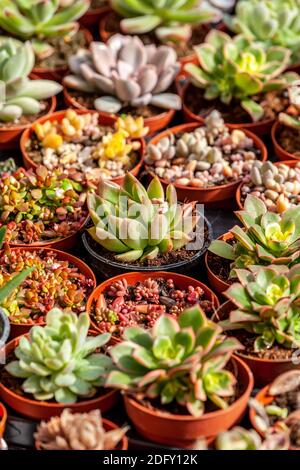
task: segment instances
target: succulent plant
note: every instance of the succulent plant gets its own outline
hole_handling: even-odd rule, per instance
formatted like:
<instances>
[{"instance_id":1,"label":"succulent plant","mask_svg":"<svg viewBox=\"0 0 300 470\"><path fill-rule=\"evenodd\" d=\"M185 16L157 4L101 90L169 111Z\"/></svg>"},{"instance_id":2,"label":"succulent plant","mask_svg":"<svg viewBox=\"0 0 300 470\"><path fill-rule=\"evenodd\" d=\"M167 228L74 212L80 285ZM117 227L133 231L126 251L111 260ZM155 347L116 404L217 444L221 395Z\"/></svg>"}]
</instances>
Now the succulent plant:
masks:
<instances>
[{"instance_id":1,"label":"succulent plant","mask_svg":"<svg viewBox=\"0 0 300 470\"><path fill-rule=\"evenodd\" d=\"M286 113L280 113L278 117L281 124L288 127L298 130L300 129L300 80L296 80L298 81L293 82L288 89L289 101L290 105Z\"/></svg>"},{"instance_id":2,"label":"succulent plant","mask_svg":"<svg viewBox=\"0 0 300 470\"><path fill-rule=\"evenodd\" d=\"M194 85L203 89L205 99L210 100L218 98L228 106L233 99L238 100L243 108L249 113L254 122L263 118L264 111L261 105L251 98L255 95L273 90L285 88L291 77L295 78L294 74L281 74L287 66L290 56L290 51L281 47L267 47L262 44L256 43L240 35L231 38L228 34L217 30L211 30L206 37L205 42L194 48L198 58L199 66L194 64L186 64L184 68L190 77Z\"/></svg>"},{"instance_id":3,"label":"succulent plant","mask_svg":"<svg viewBox=\"0 0 300 470\"><path fill-rule=\"evenodd\" d=\"M205 10L201 5L200 0L163 0L159 2L156 0L137 0L133 2L132 0L111 0L111 6L117 12L126 19L121 20L120 25L123 32L127 34L141 34L148 33L154 30L159 39L164 40L173 40L177 41L184 40L188 40L191 35L191 24L197 24L206 23L212 21L218 21L220 17L217 12L210 9Z\"/></svg>"},{"instance_id":4,"label":"succulent plant","mask_svg":"<svg viewBox=\"0 0 300 470\"><path fill-rule=\"evenodd\" d=\"M90 324L89 317L85 311L78 316L71 311L65 312L58 309L53 309L47 314L45 327L36 326L32 327L28 337L22 336L14 352L17 360L11 362L4 367L13 376L24 380L20 388L27 394L32 394L37 401L54 400L59 403L75 403L78 399L91 398L97 393L97 388L102 387L104 383L105 374L110 370L112 362L109 357L101 353L95 352L109 341L111 335L107 333L101 335L88 337L88 333Z\"/></svg>"},{"instance_id":5,"label":"succulent plant","mask_svg":"<svg viewBox=\"0 0 300 470\"><path fill-rule=\"evenodd\" d=\"M195 203L178 204L176 190L172 185L167 186L166 195L158 177L153 178L146 190L143 186L132 174L126 173L123 188L109 181L102 180L99 186L98 195L88 194L88 204L89 212L95 226L87 230L94 240L107 250L113 252L117 261L130 263L139 260L139 262L154 259L161 253L166 253L173 250L177 250L187 245L194 237L194 230L199 219L198 215L194 213Z\"/></svg>"},{"instance_id":6,"label":"succulent plant","mask_svg":"<svg viewBox=\"0 0 300 470\"><path fill-rule=\"evenodd\" d=\"M236 33L240 33L252 41L258 41L263 43L267 46L280 46L285 47L291 50L292 54L291 58L292 62L297 62L300 58L300 24L299 20L300 12L300 4L298 0L238 0L236 7L235 16L226 18L227 25Z\"/></svg>"},{"instance_id":7,"label":"succulent plant","mask_svg":"<svg viewBox=\"0 0 300 470\"><path fill-rule=\"evenodd\" d=\"M168 91L181 68L174 49L165 45L157 47L153 44L145 46L137 36L124 36L117 34L109 39L107 43L93 42L88 50L81 49L74 55L69 58L69 65L72 75L67 75L64 79L65 86L84 93L98 93L99 97L95 99L94 105L97 110L112 113L117 113L125 106L129 105L135 107L151 105L168 109L181 109L181 100L179 96Z\"/></svg>"},{"instance_id":8,"label":"succulent plant","mask_svg":"<svg viewBox=\"0 0 300 470\"><path fill-rule=\"evenodd\" d=\"M236 0L203 0L205 1L200 0L199 3L204 9L208 9L221 15L221 19L223 19L225 13L231 13L235 6L236 2Z\"/></svg>"},{"instance_id":9,"label":"succulent plant","mask_svg":"<svg viewBox=\"0 0 300 470\"><path fill-rule=\"evenodd\" d=\"M276 343L288 349L300 346L300 311L299 307L300 293L300 266L298 263L289 270L286 266L251 267L250 271L243 269L237 269L236 273L239 283L234 283L224 294L238 309L230 311L229 320L224 320L219 323L224 330L243 329L257 336L253 347L256 352L270 348Z\"/></svg>"},{"instance_id":10,"label":"succulent plant","mask_svg":"<svg viewBox=\"0 0 300 470\"><path fill-rule=\"evenodd\" d=\"M40 101L51 97L62 91L62 86L53 81L47 80L30 80L29 77L34 65L34 53L32 47L29 42L23 44L11 39L0 40L0 121L6 121L11 122L17 120L24 114L38 114L43 109Z\"/></svg>"},{"instance_id":11,"label":"succulent plant","mask_svg":"<svg viewBox=\"0 0 300 470\"><path fill-rule=\"evenodd\" d=\"M68 35L74 33L78 30L79 26L76 22L88 9L90 4L90 0L76 0L69 6L61 9L60 0L2 0L1 4L0 19L0 27L13 36L25 40L32 40L33 47L35 52L38 57L43 58L49 56L53 51L52 47L46 42L48 38Z\"/></svg>"},{"instance_id":12,"label":"succulent plant","mask_svg":"<svg viewBox=\"0 0 300 470\"><path fill-rule=\"evenodd\" d=\"M100 410L93 410L88 413L72 413L66 408L59 417L52 417L48 422L42 421L38 426L37 431L34 435L36 441L43 450L110 450L114 449L126 433L127 428L117 428L110 431L106 431L103 425Z\"/></svg>"},{"instance_id":13,"label":"succulent plant","mask_svg":"<svg viewBox=\"0 0 300 470\"><path fill-rule=\"evenodd\" d=\"M221 240L214 240L208 249L213 253L221 257L232 261L232 276L236 276L236 269L242 268L246 268L253 265L286 265L290 266L299 261L300 255L299 242L300 244L300 206L290 208L281 215L268 211L263 201L252 195L248 195L245 204L244 211L237 211L236 215L243 224L243 228L236 225L230 232L236 241L233 245Z\"/></svg>"},{"instance_id":14,"label":"succulent plant","mask_svg":"<svg viewBox=\"0 0 300 470\"><path fill-rule=\"evenodd\" d=\"M263 441L260 436L254 429L248 430L238 426L219 435L216 440L215 446L217 450L267 450L288 450L290 445L289 434L288 432L278 432L268 433Z\"/></svg>"},{"instance_id":15,"label":"succulent plant","mask_svg":"<svg viewBox=\"0 0 300 470\"><path fill-rule=\"evenodd\" d=\"M160 316L150 331L146 331L138 327L127 328L124 332L122 342L111 348L109 353L118 370L110 371L105 386L122 389L127 393L132 393L149 400L157 399L165 406L174 402L186 408L188 412L194 416L200 416L204 413L209 402L214 404L218 408L226 409L229 405L227 399L235 397L235 391L236 377L226 367L232 353L238 349L242 348L238 340L231 338L225 339L219 326L207 319L200 307L197 305L182 312L177 319L167 315Z\"/></svg>"}]
</instances>

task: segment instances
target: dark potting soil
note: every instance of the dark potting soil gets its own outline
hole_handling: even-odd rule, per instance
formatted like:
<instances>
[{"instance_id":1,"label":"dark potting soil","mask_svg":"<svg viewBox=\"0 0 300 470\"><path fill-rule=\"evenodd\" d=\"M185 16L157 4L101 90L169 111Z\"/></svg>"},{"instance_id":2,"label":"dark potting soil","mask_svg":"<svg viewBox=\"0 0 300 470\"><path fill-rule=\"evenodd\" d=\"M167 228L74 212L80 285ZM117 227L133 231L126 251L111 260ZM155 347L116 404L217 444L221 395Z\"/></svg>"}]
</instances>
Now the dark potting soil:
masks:
<instances>
[{"instance_id":1,"label":"dark potting soil","mask_svg":"<svg viewBox=\"0 0 300 470\"><path fill-rule=\"evenodd\" d=\"M88 45L83 31L79 30L77 33L72 36L60 37L49 38L47 41L54 49L53 53L48 57L44 59L39 60L37 57L36 61L35 68L46 68L53 69L67 66L68 57L76 53L78 49L87 47Z\"/></svg>"},{"instance_id":2,"label":"dark potting soil","mask_svg":"<svg viewBox=\"0 0 300 470\"><path fill-rule=\"evenodd\" d=\"M241 123L251 123L252 121L250 115L241 107L239 102L233 100L230 105L226 105L217 99L213 100L206 100L204 97L204 91L201 89L191 84L187 87L184 100L186 105L194 114L204 118L208 115L215 109L219 110L223 117L226 123L238 124ZM253 99L263 106L265 113L261 121L266 120L275 119L279 113L284 111L288 106L288 100L282 93L283 92L270 92L263 95L252 96Z\"/></svg>"},{"instance_id":3,"label":"dark potting soil","mask_svg":"<svg viewBox=\"0 0 300 470\"><path fill-rule=\"evenodd\" d=\"M233 278L230 279L229 277L231 269L231 265L232 261L222 258L219 256L215 254L208 251L208 263L209 267L213 273L217 277L223 281L229 284L233 284L237 280Z\"/></svg>"},{"instance_id":4,"label":"dark potting soil","mask_svg":"<svg viewBox=\"0 0 300 470\"><path fill-rule=\"evenodd\" d=\"M280 128L276 136L279 144L284 150L298 157L300 157L300 134L299 130L293 129L285 126Z\"/></svg>"},{"instance_id":5,"label":"dark potting soil","mask_svg":"<svg viewBox=\"0 0 300 470\"><path fill-rule=\"evenodd\" d=\"M276 344L270 348L257 352L254 349L254 343L257 337L258 336L243 330L237 330L235 331L229 331L227 335L236 337L242 344L246 348L237 354L239 354L266 360L287 360L292 358L292 356L295 351L294 349L288 349ZM272 365L269 366L272 367Z\"/></svg>"},{"instance_id":6,"label":"dark potting soil","mask_svg":"<svg viewBox=\"0 0 300 470\"><path fill-rule=\"evenodd\" d=\"M98 8L105 7L109 6L109 0L92 0L91 3L89 10L94 10Z\"/></svg>"},{"instance_id":7,"label":"dark potting soil","mask_svg":"<svg viewBox=\"0 0 300 470\"><path fill-rule=\"evenodd\" d=\"M23 115L15 122L0 122L0 128L11 129L23 126L25 126L29 125L38 119L47 114L50 108L50 101L40 101L40 102L42 109L40 113L39 114L29 115Z\"/></svg>"}]
</instances>

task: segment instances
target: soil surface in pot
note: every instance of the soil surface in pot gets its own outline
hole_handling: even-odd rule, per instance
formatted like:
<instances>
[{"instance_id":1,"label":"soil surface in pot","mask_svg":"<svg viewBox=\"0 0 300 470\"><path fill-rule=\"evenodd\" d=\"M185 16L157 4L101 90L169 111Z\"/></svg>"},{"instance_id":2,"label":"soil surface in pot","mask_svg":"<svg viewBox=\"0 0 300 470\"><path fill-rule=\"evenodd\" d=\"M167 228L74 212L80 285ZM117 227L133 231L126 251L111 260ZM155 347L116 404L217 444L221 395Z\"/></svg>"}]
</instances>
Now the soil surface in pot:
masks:
<instances>
[{"instance_id":1,"label":"soil surface in pot","mask_svg":"<svg viewBox=\"0 0 300 470\"><path fill-rule=\"evenodd\" d=\"M232 331L228 331L228 334L237 338L243 345L245 349L241 351L241 354L247 356L261 359L266 360L278 360L276 361L288 360L292 358L295 349L288 349L276 344L270 348L257 352L254 349L254 343L258 336L247 332L243 330ZM272 367L271 363L269 367Z\"/></svg>"},{"instance_id":2,"label":"soil surface in pot","mask_svg":"<svg viewBox=\"0 0 300 470\"><path fill-rule=\"evenodd\" d=\"M280 127L277 133L276 137L279 144L284 150L300 158L300 134L299 130L294 129L287 127L283 126L285 127Z\"/></svg>"},{"instance_id":3,"label":"soil surface in pot","mask_svg":"<svg viewBox=\"0 0 300 470\"><path fill-rule=\"evenodd\" d=\"M67 62L69 57L77 52L79 48L84 48L88 47L88 45L83 31L79 30L77 33L71 36L61 37L56 37L47 39L47 41L53 49L53 53L49 57L42 59L36 59L35 68L50 69L65 67L67 66Z\"/></svg>"},{"instance_id":4,"label":"soil surface in pot","mask_svg":"<svg viewBox=\"0 0 300 470\"><path fill-rule=\"evenodd\" d=\"M178 43L174 43L173 41L166 42L167 45L174 48L179 58L183 58L195 53L193 47L202 43L204 40L208 32L208 28L207 25L201 25L194 26L192 30L192 34L191 38L187 41L182 41ZM123 18L115 13L107 15L107 20L105 26L107 32L110 36L114 34L119 33L124 34L120 27L120 22ZM152 44L160 45L162 44L159 40L154 32L150 32L152 33L138 35L142 41L145 45Z\"/></svg>"},{"instance_id":5,"label":"soil surface in pot","mask_svg":"<svg viewBox=\"0 0 300 470\"><path fill-rule=\"evenodd\" d=\"M216 277L229 284L233 284L237 280L233 278L230 279L229 277L231 269L231 265L232 261L222 258L214 253L208 252L208 265L210 269Z\"/></svg>"},{"instance_id":6,"label":"soil surface in pot","mask_svg":"<svg viewBox=\"0 0 300 470\"><path fill-rule=\"evenodd\" d=\"M91 3L90 8L89 6L89 11L93 11L94 10L102 7L106 7L109 6L109 0L92 0Z\"/></svg>"},{"instance_id":7,"label":"soil surface in pot","mask_svg":"<svg viewBox=\"0 0 300 470\"><path fill-rule=\"evenodd\" d=\"M6 130L17 128L21 126L27 126L48 113L50 108L50 101L46 100L44 101L40 101L41 106L41 110L40 113L32 115L22 115L20 118L13 122L1 122L0 120L0 129L8 129Z\"/></svg>"},{"instance_id":8,"label":"soil surface in pot","mask_svg":"<svg viewBox=\"0 0 300 470\"><path fill-rule=\"evenodd\" d=\"M204 118L215 109L219 110L226 123L232 123L230 124L252 123L250 115L241 107L239 102L233 102L229 105L226 105L217 99L213 100L206 100L204 97L204 91L201 89L190 84L186 91L184 100L186 105L194 114ZM260 121L275 119L279 113L285 111L289 104L288 99L282 91L280 92L271 92L261 95L251 97L260 104L264 109L264 115Z\"/></svg>"}]
</instances>

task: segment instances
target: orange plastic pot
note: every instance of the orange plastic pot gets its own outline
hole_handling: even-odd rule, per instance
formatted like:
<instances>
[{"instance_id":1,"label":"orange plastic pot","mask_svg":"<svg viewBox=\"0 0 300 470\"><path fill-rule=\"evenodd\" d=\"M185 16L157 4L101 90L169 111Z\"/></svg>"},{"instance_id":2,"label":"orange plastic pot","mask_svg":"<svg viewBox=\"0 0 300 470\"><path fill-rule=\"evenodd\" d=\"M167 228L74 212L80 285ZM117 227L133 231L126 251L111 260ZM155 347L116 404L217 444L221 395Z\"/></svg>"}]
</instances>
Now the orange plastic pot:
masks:
<instances>
[{"instance_id":1,"label":"orange plastic pot","mask_svg":"<svg viewBox=\"0 0 300 470\"><path fill-rule=\"evenodd\" d=\"M100 331L96 323L92 319L91 314L94 302L99 298L112 283L125 279L129 285L134 285L138 282L142 282L149 278L155 279L159 278L168 279L172 278L176 286L180 289L187 289L191 285L194 287L201 287L204 292L204 299L211 301L216 309L218 309L220 304L218 299L211 289L201 282L188 276L171 272L160 271L156 272L135 272L118 275L107 280L102 283L93 291L88 300L86 309L90 316L91 320L91 324L94 330ZM112 336L112 342L116 343L121 340L117 337Z\"/></svg>"},{"instance_id":2,"label":"orange plastic pot","mask_svg":"<svg viewBox=\"0 0 300 470\"><path fill-rule=\"evenodd\" d=\"M23 131L27 129L31 126L31 123L29 124L17 126L14 126L10 128L0 127L0 150L18 149L18 148ZM56 97L54 96L49 99L50 105L49 109L43 117L47 118L49 115L55 111L57 103Z\"/></svg>"},{"instance_id":3,"label":"orange plastic pot","mask_svg":"<svg viewBox=\"0 0 300 470\"><path fill-rule=\"evenodd\" d=\"M5 407L0 402L0 441L3 436L5 429L5 427L7 419L7 412Z\"/></svg>"},{"instance_id":4,"label":"orange plastic pot","mask_svg":"<svg viewBox=\"0 0 300 470\"><path fill-rule=\"evenodd\" d=\"M34 132L34 126L38 123L42 124L46 121L56 121L61 122L65 115L66 111L64 110L62 111L58 111L47 116L41 118L33 123L23 134L21 138L20 144L23 160L24 165L26 169L32 168L36 168L38 166L29 156L27 152L27 144L31 137ZM100 126L113 126L114 122L109 118L107 116L101 115L95 110L77 110L76 113L80 115L89 114L91 113L99 115L98 121ZM139 173L143 163L143 159L146 145L144 139L138 139L141 145L139 152L140 158L138 164L129 172L135 176L137 176ZM125 175L120 177L114 178L110 180L117 184L122 185L124 180Z\"/></svg>"},{"instance_id":5,"label":"orange plastic pot","mask_svg":"<svg viewBox=\"0 0 300 470\"><path fill-rule=\"evenodd\" d=\"M52 80L56 81L60 83L69 70L67 65L62 66L54 68L50 68L34 67L33 72L38 78ZM85 28L80 28L80 30L84 33L85 39L87 45L88 47L93 40L93 37L89 30Z\"/></svg>"},{"instance_id":6,"label":"orange plastic pot","mask_svg":"<svg viewBox=\"0 0 300 470\"><path fill-rule=\"evenodd\" d=\"M2 400L16 412L31 419L38 420L47 420L53 416L59 416L65 408L68 408L75 412L81 413L90 411L94 409L99 409L103 413L111 409L117 402L119 398L119 393L115 390L109 390L103 395L87 400L72 404L61 404L53 402L39 401L33 399L29 399L26 395L20 395L8 388L2 383L0 383L0 396ZM19 343L21 337L18 337L9 342L4 348L4 352L7 356L13 352ZM90 335L97 335L98 333L90 331Z\"/></svg>"},{"instance_id":7,"label":"orange plastic pot","mask_svg":"<svg viewBox=\"0 0 300 470\"><path fill-rule=\"evenodd\" d=\"M253 388L254 379L251 372L247 365L240 359L236 357L232 360L237 368L237 378L241 391L241 396L231 405L225 410L220 410L208 413L198 418L190 415L179 415L171 414L155 409L147 408L135 399L125 395L124 400L127 414L139 434L145 438L156 443L166 445L182 448L192 448L197 440L201 438L205 438L209 444L221 432L227 430L240 421L244 414L247 407L248 401Z\"/></svg>"},{"instance_id":8,"label":"orange plastic pot","mask_svg":"<svg viewBox=\"0 0 300 470\"><path fill-rule=\"evenodd\" d=\"M240 352L235 353L235 357L240 357L248 366L251 370L254 376L255 382L255 387L263 387L267 384L272 383L274 379L283 373L288 371L292 369L300 369L300 365L294 365L291 359L280 360L276 360L264 359L248 356ZM231 310L236 309L236 308L229 300L222 305L213 317L213 321L218 321L228 319Z\"/></svg>"},{"instance_id":9,"label":"orange plastic pot","mask_svg":"<svg viewBox=\"0 0 300 470\"><path fill-rule=\"evenodd\" d=\"M226 200L234 198L236 193L237 188L240 183L240 180L234 182L207 188L196 188L189 186L185 186L174 183L177 193L178 199L181 201L197 201L201 203L208 204L213 203L217 205L216 203L222 203ZM163 132L154 137L149 143L149 145L155 145L163 138L172 134L177 135L186 132L191 132L199 127L199 121L187 124L179 125ZM263 142L253 133L246 129L242 129L249 138L253 139L255 147L261 151L261 160L264 161L267 159L267 150ZM162 178L159 178L165 188L170 183ZM230 124L228 127L232 130L234 129Z\"/></svg>"},{"instance_id":10,"label":"orange plastic pot","mask_svg":"<svg viewBox=\"0 0 300 470\"><path fill-rule=\"evenodd\" d=\"M223 292L227 290L230 286L230 284L224 281L215 274L214 273L211 269L209 265L208 258L208 250L205 254L205 264L207 272L207 276L209 283L209 284L213 290L213 291L222 296ZM218 240L220 240L227 241L232 239L233 235L229 232L228 232L218 238Z\"/></svg>"},{"instance_id":11,"label":"orange plastic pot","mask_svg":"<svg viewBox=\"0 0 300 470\"><path fill-rule=\"evenodd\" d=\"M80 259L74 256L62 251L47 248L43 249L36 248L32 246L28 246L27 248L17 249L19 248L15 248L11 251L27 251L31 252L36 251L43 251L52 252L56 255L58 259L63 261L67 261L73 265L78 268L79 272L87 278L92 279L94 288L96 285L96 278L92 270ZM17 337L22 335L27 334L33 325L24 323L15 323L11 322L10 324L11 328L10 333L10 339L13 339ZM46 323L39 323L40 326L44 326Z\"/></svg>"},{"instance_id":12,"label":"orange plastic pot","mask_svg":"<svg viewBox=\"0 0 300 470\"><path fill-rule=\"evenodd\" d=\"M278 132L280 128L281 126L282 128L281 122L277 121L273 124L272 128L271 133L272 142L274 147L275 153L278 158L283 161L288 160L293 160L300 161L300 157L286 151L280 144L277 138Z\"/></svg>"},{"instance_id":13,"label":"orange plastic pot","mask_svg":"<svg viewBox=\"0 0 300 470\"><path fill-rule=\"evenodd\" d=\"M89 10L80 18L79 23L83 26L87 28L93 27L99 24L100 21L104 15L111 11L110 7L108 6L105 6Z\"/></svg>"}]
</instances>

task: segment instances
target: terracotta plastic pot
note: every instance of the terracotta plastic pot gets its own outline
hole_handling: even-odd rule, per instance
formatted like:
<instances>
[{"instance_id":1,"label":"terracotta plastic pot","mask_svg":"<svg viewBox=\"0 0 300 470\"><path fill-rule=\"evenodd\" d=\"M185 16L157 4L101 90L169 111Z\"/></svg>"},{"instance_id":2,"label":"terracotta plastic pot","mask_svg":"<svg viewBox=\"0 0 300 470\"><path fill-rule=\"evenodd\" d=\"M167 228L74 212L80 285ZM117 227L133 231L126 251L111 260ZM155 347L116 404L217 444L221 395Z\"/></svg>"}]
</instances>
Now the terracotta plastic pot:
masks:
<instances>
[{"instance_id":1,"label":"terracotta plastic pot","mask_svg":"<svg viewBox=\"0 0 300 470\"><path fill-rule=\"evenodd\" d=\"M209 265L208 258L208 252L209 254L208 250L205 254L205 262L207 273L208 280L209 284L213 290L214 291L218 294L222 296L223 292L227 290L230 286L230 284L224 281L215 274L214 273L211 269ZM220 240L227 241L232 239L233 235L229 232L228 232L218 238L218 240Z\"/></svg>"},{"instance_id":2,"label":"terracotta plastic pot","mask_svg":"<svg viewBox=\"0 0 300 470\"><path fill-rule=\"evenodd\" d=\"M112 422L106 419L102 418L102 423L104 428L106 432L110 431L115 430L119 428L119 426ZM123 436L120 442L119 442L114 450L121 450L123 451L128 450L128 439L125 434L125 436ZM40 441L36 441L35 444L36 450L42 450Z\"/></svg>"},{"instance_id":3,"label":"terracotta plastic pot","mask_svg":"<svg viewBox=\"0 0 300 470\"><path fill-rule=\"evenodd\" d=\"M29 399L26 395L20 395L8 388L2 383L0 383L0 396L2 400L16 412L31 419L38 420L47 420L53 416L59 416L65 408L68 408L75 412L87 412L96 409L100 409L101 413L103 413L111 409L117 402L119 398L119 393L115 390L110 390L103 395L72 404L61 404L54 402L38 401L33 399ZM21 337L18 337L9 342L5 347L4 352L7 356L13 352L17 346ZM97 335L98 333L90 331L90 335Z\"/></svg>"},{"instance_id":4,"label":"terracotta plastic pot","mask_svg":"<svg viewBox=\"0 0 300 470\"><path fill-rule=\"evenodd\" d=\"M28 129L32 125L30 122L29 124L17 126L14 126L10 128L6 127L1 127L0 123L0 150L4 150L17 149L19 145L20 139L24 130ZM49 115L55 111L57 103L56 97L54 96L49 99L50 106L47 112L43 117L47 118Z\"/></svg>"},{"instance_id":5,"label":"terracotta plastic pot","mask_svg":"<svg viewBox=\"0 0 300 470\"><path fill-rule=\"evenodd\" d=\"M233 129L240 129L252 132L257 135L261 137L268 135L271 130L272 126L274 122L274 119L267 119L259 122L241 123L225 123ZM184 84L186 85L178 85L181 86L182 94L181 92L183 103L183 114L186 122L199 122L203 125L205 118L195 114L188 108L185 101L185 97L189 83Z\"/></svg>"},{"instance_id":6,"label":"terracotta plastic pot","mask_svg":"<svg viewBox=\"0 0 300 470\"><path fill-rule=\"evenodd\" d=\"M68 71L69 70L67 64L64 66L53 68L48 68L36 67L33 69L33 73L38 77L42 79L54 80L60 83ZM93 37L89 30L85 28L80 28L80 29L84 34L87 46L93 41Z\"/></svg>"},{"instance_id":7,"label":"terracotta plastic pot","mask_svg":"<svg viewBox=\"0 0 300 470\"><path fill-rule=\"evenodd\" d=\"M109 12L111 11L110 7L108 6L105 6L89 10L80 18L79 23L83 26L87 28L93 27L99 24L101 18Z\"/></svg>"},{"instance_id":8,"label":"terracotta plastic pot","mask_svg":"<svg viewBox=\"0 0 300 470\"><path fill-rule=\"evenodd\" d=\"M5 427L7 419L7 412L4 406L0 402L0 441L3 436L5 429Z\"/></svg>"},{"instance_id":9,"label":"terracotta plastic pot","mask_svg":"<svg viewBox=\"0 0 300 470\"><path fill-rule=\"evenodd\" d=\"M175 415L160 411L161 410L147 408L133 398L126 396L124 398L126 411L128 416L139 434L148 440L161 444L182 448L192 448L198 438L205 438L210 443L221 432L227 430L240 421L244 414L247 407L248 401L253 388L253 377L251 371L243 361L238 358L234 358L233 361L237 367L238 375L237 379L241 389L241 396L230 406L225 410L220 410L205 414L199 418L194 417L190 415Z\"/></svg>"},{"instance_id":10,"label":"terracotta plastic pot","mask_svg":"<svg viewBox=\"0 0 300 470\"><path fill-rule=\"evenodd\" d=\"M293 160L300 161L300 156L297 156L285 150L280 144L277 138L278 132L282 126L280 122L276 121L273 125L272 127L271 134L272 142L274 147L275 153L278 158L283 161L288 160Z\"/></svg>"},{"instance_id":11,"label":"terracotta plastic pot","mask_svg":"<svg viewBox=\"0 0 300 470\"><path fill-rule=\"evenodd\" d=\"M28 169L32 167L35 168L38 166L28 155L26 146L31 137L34 132L34 127L37 123L41 124L48 120L52 122L55 121L61 122L65 115L66 111L64 110L53 113L49 116L43 117L32 124L30 128L26 129L21 138L20 145L23 158L23 162L26 169ZM135 176L138 175L142 166L143 162L143 158L145 150L146 145L144 139L137 139L141 145L139 152L140 156L139 161L135 167L129 172ZM100 126L112 126L113 124L111 120L105 116L100 115L97 111L91 110L77 110L76 113L80 115L89 114L93 113L99 115L98 121ZM124 176L115 178L110 180L117 184L122 185L124 180L125 175Z\"/></svg>"},{"instance_id":12,"label":"terracotta plastic pot","mask_svg":"<svg viewBox=\"0 0 300 470\"><path fill-rule=\"evenodd\" d=\"M226 200L234 198L236 193L237 188L240 183L240 179L238 181L212 187L206 188L196 188L189 186L185 186L174 183L177 193L178 199L181 201L197 201L204 204L213 203L222 203ZM163 138L172 134L177 135L186 132L191 132L199 127L199 122L195 122L181 125L169 129L155 136L149 143L149 145L155 145ZM267 150L264 144L256 135L245 129L243 129L248 138L253 139L255 147L261 151L261 160L264 161L267 159ZM162 178L159 178L165 188L170 183ZM229 128L233 131L233 128L230 124Z\"/></svg>"},{"instance_id":13,"label":"terracotta plastic pot","mask_svg":"<svg viewBox=\"0 0 300 470\"><path fill-rule=\"evenodd\" d=\"M93 291L88 300L86 309L90 316L93 308L94 301L98 299L112 283L125 279L129 285L134 285L138 282L142 282L150 277L153 279L162 278L167 279L172 278L176 286L180 289L186 289L190 285L194 287L201 287L204 292L204 299L211 301L216 309L219 307L219 301L215 294L203 283L190 277L177 273L160 271L162 272L138 273L140 272L135 272L118 275L103 282ZM91 325L96 331L100 331L96 323L94 323L91 316ZM119 338L117 337L113 337L113 342L118 342Z\"/></svg>"},{"instance_id":14,"label":"terracotta plastic pot","mask_svg":"<svg viewBox=\"0 0 300 470\"><path fill-rule=\"evenodd\" d=\"M254 376L255 382L255 387L262 387L272 382L277 377L281 374L289 370L294 369L300 369L300 365L293 364L291 359L279 360L274 360L257 358L252 356L248 356L240 352L235 354L235 357L240 357L248 366L251 370ZM213 317L213 321L218 321L228 319L231 310L236 309L236 307L229 301L222 305Z\"/></svg>"},{"instance_id":15,"label":"terracotta plastic pot","mask_svg":"<svg viewBox=\"0 0 300 470\"><path fill-rule=\"evenodd\" d=\"M80 259L74 256L62 251L47 248L43 249L36 248L32 246L28 246L27 248L18 249L16 248L11 251L30 251L28 252L37 251L43 251L52 252L56 255L58 259L63 261L67 261L73 265L78 268L79 272L85 276L93 281L93 286L96 287L96 278L92 270ZM11 322L10 326L11 328L10 335L10 339L13 339L24 334L28 333L32 326L35 326L31 324L21 323L19 324ZM40 326L44 326L46 323L39 323Z\"/></svg>"}]
</instances>

